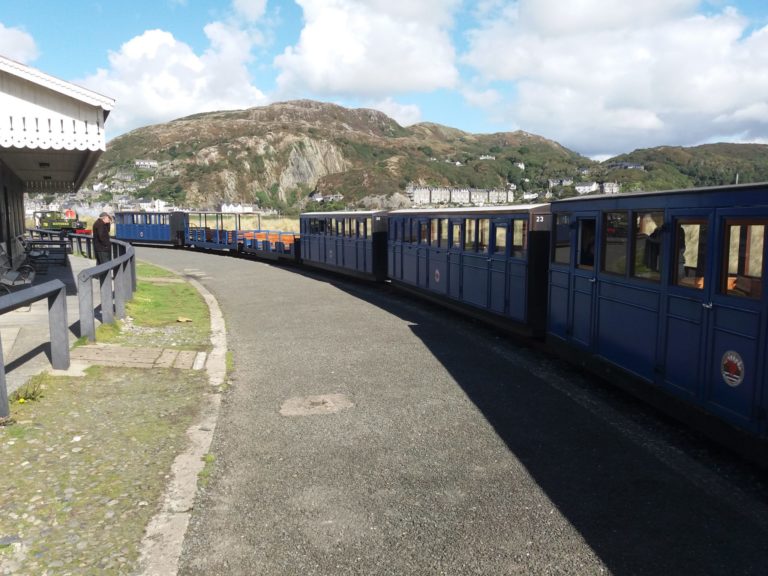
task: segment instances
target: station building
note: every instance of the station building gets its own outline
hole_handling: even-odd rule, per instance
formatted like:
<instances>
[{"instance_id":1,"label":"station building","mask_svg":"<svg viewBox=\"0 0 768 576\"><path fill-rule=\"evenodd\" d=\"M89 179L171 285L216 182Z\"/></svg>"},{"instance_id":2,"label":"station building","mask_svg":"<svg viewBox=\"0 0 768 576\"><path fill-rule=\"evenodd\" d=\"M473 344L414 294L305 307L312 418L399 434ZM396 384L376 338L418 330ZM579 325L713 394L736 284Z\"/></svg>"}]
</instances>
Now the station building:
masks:
<instances>
[{"instance_id":1,"label":"station building","mask_svg":"<svg viewBox=\"0 0 768 576\"><path fill-rule=\"evenodd\" d=\"M114 105L113 99L62 80L0 55L0 242L13 258L17 243L11 241L25 231L23 200L24 193L66 193L78 190L93 168L106 146L104 124Z\"/></svg>"}]
</instances>

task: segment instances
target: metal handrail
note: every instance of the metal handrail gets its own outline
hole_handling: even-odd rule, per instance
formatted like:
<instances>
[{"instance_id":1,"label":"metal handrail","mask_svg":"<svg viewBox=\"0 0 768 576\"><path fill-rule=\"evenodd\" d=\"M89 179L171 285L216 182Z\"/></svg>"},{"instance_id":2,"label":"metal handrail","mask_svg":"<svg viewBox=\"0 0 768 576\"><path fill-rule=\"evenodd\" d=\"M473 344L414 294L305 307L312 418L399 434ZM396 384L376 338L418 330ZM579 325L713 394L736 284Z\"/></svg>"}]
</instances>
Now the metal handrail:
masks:
<instances>
[{"instance_id":1,"label":"metal handrail","mask_svg":"<svg viewBox=\"0 0 768 576\"><path fill-rule=\"evenodd\" d=\"M49 321L51 356L51 364L54 369L68 369L70 364L66 299L66 288L63 282L59 280L54 280L0 297L0 315L4 314L46 298L48 299ZM0 342L0 417L8 417L10 413L8 399L5 366L3 359L2 345Z\"/></svg>"},{"instance_id":2,"label":"metal handrail","mask_svg":"<svg viewBox=\"0 0 768 576\"><path fill-rule=\"evenodd\" d=\"M122 319L126 314L126 302L130 300L136 288L135 257L135 250L129 243L112 239L111 244L115 257L110 261L82 271L78 274L77 282L78 300L80 323L80 337L85 336L91 342L96 340L95 319L95 314L92 279L98 278L100 286L101 314L102 323L113 323L115 318Z\"/></svg>"}]
</instances>

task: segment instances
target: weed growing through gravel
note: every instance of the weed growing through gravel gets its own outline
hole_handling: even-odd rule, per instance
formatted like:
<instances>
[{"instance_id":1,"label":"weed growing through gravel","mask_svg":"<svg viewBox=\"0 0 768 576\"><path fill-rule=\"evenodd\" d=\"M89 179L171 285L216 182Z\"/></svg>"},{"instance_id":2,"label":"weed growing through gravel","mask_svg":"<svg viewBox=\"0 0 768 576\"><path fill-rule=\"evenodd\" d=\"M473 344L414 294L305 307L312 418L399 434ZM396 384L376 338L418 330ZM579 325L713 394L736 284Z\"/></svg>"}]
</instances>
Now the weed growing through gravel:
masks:
<instances>
[{"instance_id":1,"label":"weed growing through gravel","mask_svg":"<svg viewBox=\"0 0 768 576\"><path fill-rule=\"evenodd\" d=\"M11 405L11 416L17 423L0 428L0 459L5 464L0 483L3 504L0 518L0 574L135 574L138 549L147 522L158 508L173 459L187 446L186 430L198 416L207 383L204 371L120 369L93 366L83 378L37 376L34 381L44 393L37 401Z\"/></svg>"},{"instance_id":2,"label":"weed growing through gravel","mask_svg":"<svg viewBox=\"0 0 768 576\"><path fill-rule=\"evenodd\" d=\"M198 477L198 486L203 489L207 487L209 483L215 467L215 456L209 453L202 457L204 464L203 469L199 472Z\"/></svg>"},{"instance_id":3,"label":"weed growing through gravel","mask_svg":"<svg viewBox=\"0 0 768 576\"><path fill-rule=\"evenodd\" d=\"M9 397L9 401L12 403L23 403L40 399L43 395L43 388L41 383L36 380L31 380L13 392Z\"/></svg>"}]
</instances>

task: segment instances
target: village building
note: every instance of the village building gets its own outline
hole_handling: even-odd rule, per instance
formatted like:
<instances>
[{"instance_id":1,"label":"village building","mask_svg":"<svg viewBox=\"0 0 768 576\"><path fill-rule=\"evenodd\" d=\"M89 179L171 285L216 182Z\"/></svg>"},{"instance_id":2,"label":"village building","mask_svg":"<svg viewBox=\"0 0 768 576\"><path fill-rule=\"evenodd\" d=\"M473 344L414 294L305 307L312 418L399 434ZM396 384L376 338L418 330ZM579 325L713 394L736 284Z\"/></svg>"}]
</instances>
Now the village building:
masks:
<instances>
[{"instance_id":1,"label":"village building","mask_svg":"<svg viewBox=\"0 0 768 576\"><path fill-rule=\"evenodd\" d=\"M581 195L593 193L598 191L600 187L598 183L593 181L594 182L581 182L575 184L575 189L578 194Z\"/></svg>"}]
</instances>

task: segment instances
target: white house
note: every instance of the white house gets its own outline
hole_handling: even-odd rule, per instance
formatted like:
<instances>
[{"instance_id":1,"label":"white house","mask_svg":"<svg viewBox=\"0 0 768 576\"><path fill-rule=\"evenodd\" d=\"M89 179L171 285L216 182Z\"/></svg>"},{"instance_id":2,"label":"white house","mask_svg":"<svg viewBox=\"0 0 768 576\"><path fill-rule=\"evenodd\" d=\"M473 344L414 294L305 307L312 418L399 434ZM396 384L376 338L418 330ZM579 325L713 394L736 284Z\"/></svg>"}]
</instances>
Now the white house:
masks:
<instances>
[{"instance_id":1,"label":"white house","mask_svg":"<svg viewBox=\"0 0 768 576\"><path fill-rule=\"evenodd\" d=\"M621 187L619 183L613 182L605 182L601 184L602 194L619 194Z\"/></svg>"},{"instance_id":2,"label":"white house","mask_svg":"<svg viewBox=\"0 0 768 576\"><path fill-rule=\"evenodd\" d=\"M249 205L243 205L240 203L237 204L231 203L232 204L222 203L221 208L221 212L232 213L248 213L253 212L253 206Z\"/></svg>"},{"instance_id":3,"label":"white house","mask_svg":"<svg viewBox=\"0 0 768 576\"><path fill-rule=\"evenodd\" d=\"M584 182L582 183L576 183L575 188L576 192L581 195L596 192L599 190L599 186L597 182Z\"/></svg>"}]
</instances>

